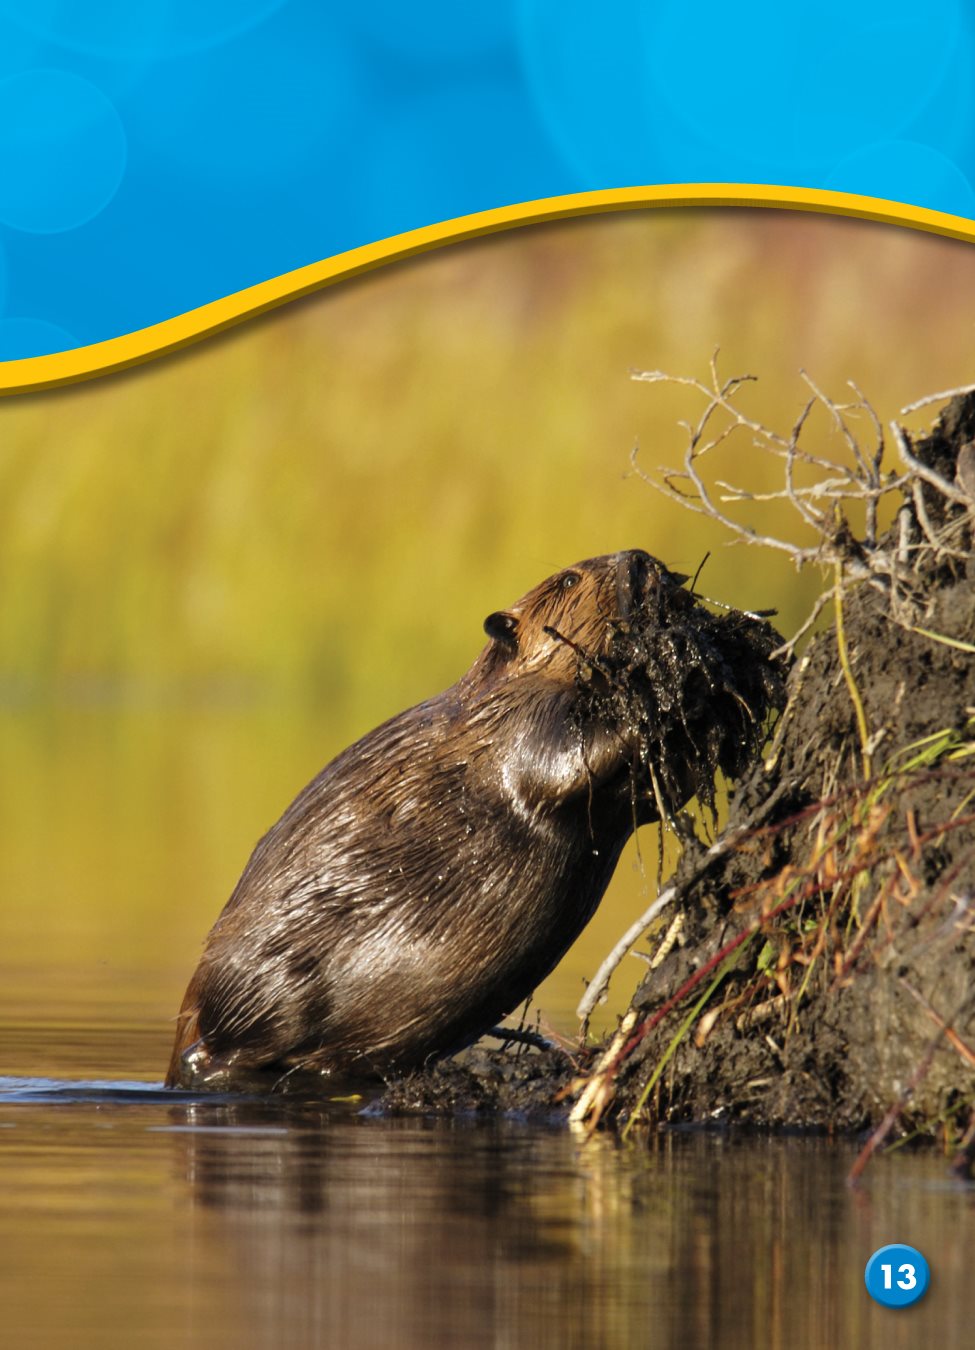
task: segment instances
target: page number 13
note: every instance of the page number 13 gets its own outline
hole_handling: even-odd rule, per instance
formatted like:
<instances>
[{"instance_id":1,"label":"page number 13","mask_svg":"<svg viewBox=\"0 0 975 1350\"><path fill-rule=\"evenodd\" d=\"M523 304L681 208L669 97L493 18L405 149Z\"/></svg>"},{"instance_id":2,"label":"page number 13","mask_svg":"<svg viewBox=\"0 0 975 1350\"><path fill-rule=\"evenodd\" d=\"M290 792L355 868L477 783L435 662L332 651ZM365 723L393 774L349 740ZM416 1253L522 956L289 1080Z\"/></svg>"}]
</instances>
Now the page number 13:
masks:
<instances>
[{"instance_id":1,"label":"page number 13","mask_svg":"<svg viewBox=\"0 0 975 1350\"><path fill-rule=\"evenodd\" d=\"M864 1278L867 1291L876 1302L891 1308L904 1308L918 1301L927 1290L930 1278L929 1267L923 1255L917 1250L905 1244L890 1244L875 1251L867 1263L864 1274Z\"/></svg>"},{"instance_id":2,"label":"page number 13","mask_svg":"<svg viewBox=\"0 0 975 1350\"><path fill-rule=\"evenodd\" d=\"M917 1284L916 1268L912 1263L906 1262L897 1267L899 1277L896 1281L897 1287L905 1291L913 1290ZM883 1275L885 1290L889 1290L893 1287L892 1282L892 1268L891 1264L883 1263L880 1268Z\"/></svg>"}]
</instances>

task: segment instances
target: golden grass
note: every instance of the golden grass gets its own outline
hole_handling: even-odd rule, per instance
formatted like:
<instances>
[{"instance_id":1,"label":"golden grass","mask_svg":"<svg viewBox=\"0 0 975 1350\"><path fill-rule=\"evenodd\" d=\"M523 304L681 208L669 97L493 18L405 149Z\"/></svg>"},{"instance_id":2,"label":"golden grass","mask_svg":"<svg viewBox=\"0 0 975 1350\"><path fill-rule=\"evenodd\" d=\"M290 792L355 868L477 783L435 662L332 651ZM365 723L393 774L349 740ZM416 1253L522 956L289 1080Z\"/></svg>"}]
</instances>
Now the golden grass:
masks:
<instances>
[{"instance_id":1,"label":"golden grass","mask_svg":"<svg viewBox=\"0 0 975 1350\"><path fill-rule=\"evenodd\" d=\"M709 545L721 550L702 576L702 589L747 606L779 602L789 614L809 584L746 548L727 553L716 538L628 477L628 453L637 440L647 466L667 459L686 403L628 382L632 366L701 369L717 343L725 370L752 369L763 376L754 398L773 421L797 405L799 365L833 388L854 377L881 409L892 411L921 388L972 377L975 337L967 304L975 257L965 246L885 227L820 218L726 211L649 213L535 228L432 255L359 281L154 366L92 385L5 403L0 410L0 675L40 685L83 675L150 683L235 677L329 698L348 692L360 714L434 690L466 666L480 642L480 617L572 559L636 544L691 569ZM939 342L915 340L920 308Z\"/></svg>"}]
</instances>

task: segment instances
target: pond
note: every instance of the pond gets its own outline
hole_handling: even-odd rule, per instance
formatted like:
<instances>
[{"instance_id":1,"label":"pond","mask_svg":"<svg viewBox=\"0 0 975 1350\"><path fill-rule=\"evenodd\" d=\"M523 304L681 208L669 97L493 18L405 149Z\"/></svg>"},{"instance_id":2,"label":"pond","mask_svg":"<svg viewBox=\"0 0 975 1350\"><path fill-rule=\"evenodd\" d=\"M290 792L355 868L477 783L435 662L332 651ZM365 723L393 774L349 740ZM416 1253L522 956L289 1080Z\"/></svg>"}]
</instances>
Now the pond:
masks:
<instances>
[{"instance_id":1,"label":"pond","mask_svg":"<svg viewBox=\"0 0 975 1350\"><path fill-rule=\"evenodd\" d=\"M357 1103L178 1099L145 1085L6 1079L0 1085L0 1290L8 1344L53 1347L180 1346L491 1347L779 1347L968 1345L975 1302L969 1267L975 1226L972 1190L947 1183L943 1158L901 1153L873 1165L864 1190L851 1193L843 1181L856 1149L822 1140L737 1140L715 1135L673 1133L624 1149L605 1136L582 1144L563 1129L499 1122L372 1119ZM863 1267L871 1251L892 1240L909 1242L926 1254L933 1285L917 1308L896 1312L875 1306L864 1292ZM99 1029L78 1024L75 1035L99 1041ZM137 1055L143 1043L134 1027L130 1046Z\"/></svg>"},{"instance_id":2,"label":"pond","mask_svg":"<svg viewBox=\"0 0 975 1350\"><path fill-rule=\"evenodd\" d=\"M390 1119L371 1113L367 1100L193 1098L160 1089L176 1005L205 933L258 832L328 754L304 722L249 710L102 709L94 705L59 711L16 710L1 741L0 886L0 1296L6 1344L78 1349L136 1346L331 1347L683 1347L968 1346L975 1317L975 1188L950 1181L942 1154L904 1149L873 1160L858 1191L845 1186L858 1144L817 1138L761 1139L697 1132L660 1133L623 1147L606 1135L585 1142L564 1127L515 1121ZM877 1246L906 1242L922 1250L932 1268L932 1287L917 1307L897 1313L875 1305L864 1292L863 1265ZM592 969L623 922L612 898L604 926L543 992L547 1017L568 1032L582 966ZM622 908L637 912L641 882Z\"/></svg>"}]
</instances>

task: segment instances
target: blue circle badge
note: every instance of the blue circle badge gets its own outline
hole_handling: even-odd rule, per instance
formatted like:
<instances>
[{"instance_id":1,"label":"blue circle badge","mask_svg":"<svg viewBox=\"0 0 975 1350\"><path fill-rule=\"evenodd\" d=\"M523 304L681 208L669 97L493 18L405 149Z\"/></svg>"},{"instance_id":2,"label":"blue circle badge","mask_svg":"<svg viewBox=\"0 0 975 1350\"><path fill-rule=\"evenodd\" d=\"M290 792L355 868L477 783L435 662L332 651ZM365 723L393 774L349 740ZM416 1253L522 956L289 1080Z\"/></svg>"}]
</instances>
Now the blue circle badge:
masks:
<instances>
[{"instance_id":1,"label":"blue circle badge","mask_svg":"<svg viewBox=\"0 0 975 1350\"><path fill-rule=\"evenodd\" d=\"M892 1244L879 1248L868 1260L864 1274L866 1289L873 1299L884 1306L898 1308L910 1306L923 1297L929 1285L930 1273L926 1259L916 1248L903 1244Z\"/></svg>"}]
</instances>

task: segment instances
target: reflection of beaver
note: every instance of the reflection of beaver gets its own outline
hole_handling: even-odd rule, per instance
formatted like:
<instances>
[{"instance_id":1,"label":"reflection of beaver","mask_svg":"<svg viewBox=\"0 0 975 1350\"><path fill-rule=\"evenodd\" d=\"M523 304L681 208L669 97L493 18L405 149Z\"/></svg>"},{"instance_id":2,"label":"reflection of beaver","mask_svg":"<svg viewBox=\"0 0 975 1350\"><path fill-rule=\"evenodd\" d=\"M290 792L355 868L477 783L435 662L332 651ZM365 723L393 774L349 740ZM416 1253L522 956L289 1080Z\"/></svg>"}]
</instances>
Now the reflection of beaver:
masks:
<instances>
[{"instance_id":1,"label":"reflection of beaver","mask_svg":"<svg viewBox=\"0 0 975 1350\"><path fill-rule=\"evenodd\" d=\"M408 1068L467 1044L517 1007L556 964L597 907L634 824L658 818L650 799L633 791L633 735L580 713L580 652L599 658L626 617L675 579L643 551L630 551L583 562L541 583L507 612L493 613L484 623L491 640L458 684L379 727L336 758L303 792L258 845L213 931L184 999L167 1083L201 1084L225 1070L287 1065L370 1074Z\"/></svg>"}]
</instances>

